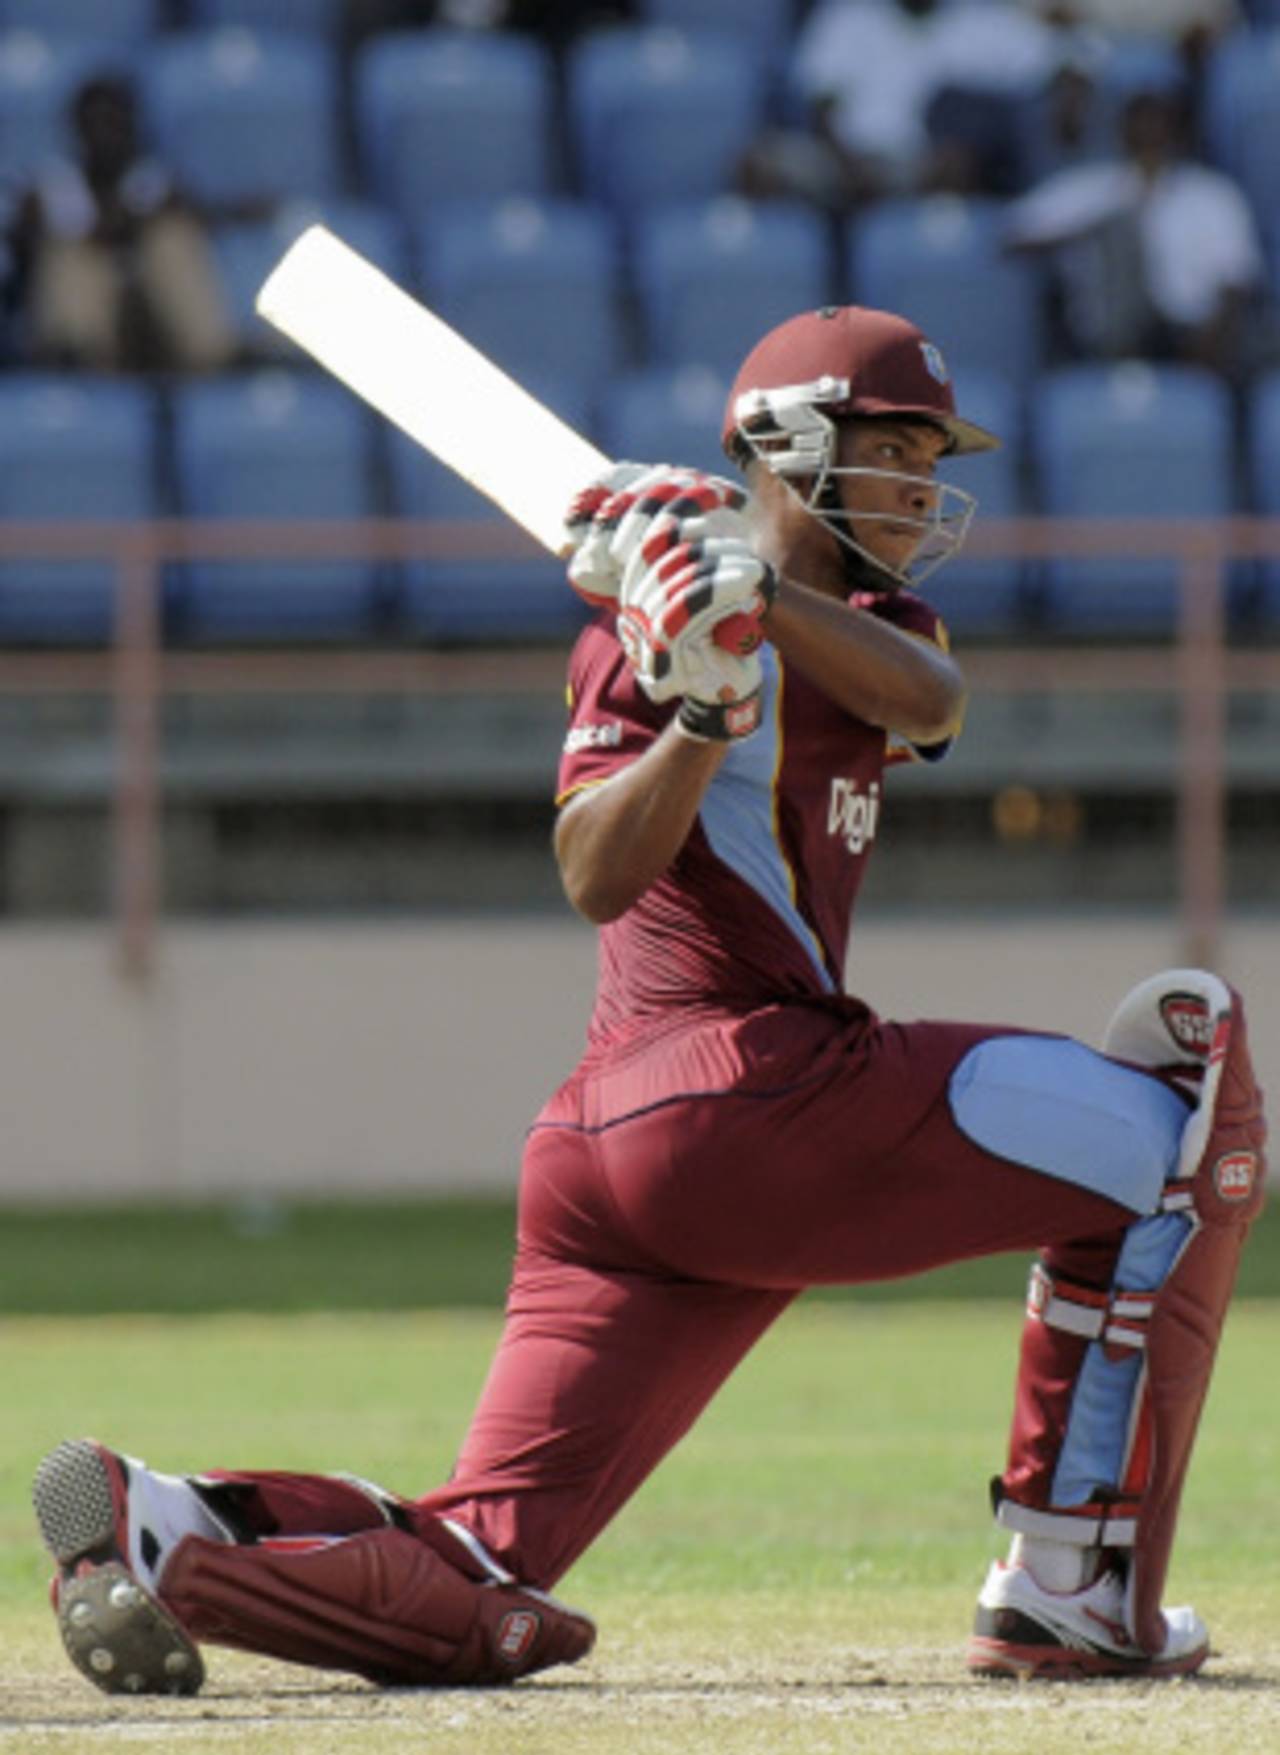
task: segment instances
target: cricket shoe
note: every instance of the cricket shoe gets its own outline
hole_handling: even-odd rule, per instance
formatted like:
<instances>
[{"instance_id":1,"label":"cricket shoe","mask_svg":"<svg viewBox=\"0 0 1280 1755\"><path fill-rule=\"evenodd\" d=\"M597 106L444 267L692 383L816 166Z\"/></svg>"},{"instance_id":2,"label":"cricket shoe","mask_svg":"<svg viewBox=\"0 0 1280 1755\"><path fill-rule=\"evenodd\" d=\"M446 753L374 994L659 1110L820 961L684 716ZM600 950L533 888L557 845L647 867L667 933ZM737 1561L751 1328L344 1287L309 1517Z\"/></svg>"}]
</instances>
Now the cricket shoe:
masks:
<instances>
[{"instance_id":1,"label":"cricket shoe","mask_svg":"<svg viewBox=\"0 0 1280 1755\"><path fill-rule=\"evenodd\" d=\"M1192 1609L1184 1607L1164 1610L1165 1644L1159 1653L1149 1653L1137 1645L1126 1628L1124 1581L1113 1571L1104 1573L1089 1588L1071 1593L1050 1592L1038 1585L1025 1567L994 1562L980 1595L967 1660L969 1670L980 1675L1026 1679L1069 1680L1123 1676L1152 1679L1184 1675L1199 1669L1209 1652L1207 1629Z\"/></svg>"},{"instance_id":2,"label":"cricket shoe","mask_svg":"<svg viewBox=\"0 0 1280 1755\"><path fill-rule=\"evenodd\" d=\"M59 1566L50 1593L64 1645L73 1663L90 1682L107 1693L190 1695L200 1690L205 1668L196 1645L156 1595L159 1573L169 1552L184 1535L196 1533L207 1513L184 1507L183 1483L153 1475L140 1462L114 1453L91 1439L64 1441L41 1461L33 1482L33 1501L43 1540Z\"/></svg>"}]
</instances>

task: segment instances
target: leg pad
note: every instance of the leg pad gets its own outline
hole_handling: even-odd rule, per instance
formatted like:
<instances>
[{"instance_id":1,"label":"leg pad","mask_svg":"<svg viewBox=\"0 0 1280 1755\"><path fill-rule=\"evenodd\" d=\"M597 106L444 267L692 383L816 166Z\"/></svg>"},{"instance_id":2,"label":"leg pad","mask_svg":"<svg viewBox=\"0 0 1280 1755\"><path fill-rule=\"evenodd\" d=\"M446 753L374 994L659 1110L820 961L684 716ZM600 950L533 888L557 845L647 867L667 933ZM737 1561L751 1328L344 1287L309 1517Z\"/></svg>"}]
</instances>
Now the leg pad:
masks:
<instances>
[{"instance_id":1,"label":"leg pad","mask_svg":"<svg viewBox=\"0 0 1280 1755\"><path fill-rule=\"evenodd\" d=\"M173 1554L162 1581L164 1601L194 1637L302 1663L352 1672L381 1685L498 1685L557 1663L576 1661L590 1650L596 1634L592 1622L537 1592L492 1580L442 1524L418 1537L390 1527L340 1538L294 1538L236 1547L188 1537Z\"/></svg>"}]
</instances>

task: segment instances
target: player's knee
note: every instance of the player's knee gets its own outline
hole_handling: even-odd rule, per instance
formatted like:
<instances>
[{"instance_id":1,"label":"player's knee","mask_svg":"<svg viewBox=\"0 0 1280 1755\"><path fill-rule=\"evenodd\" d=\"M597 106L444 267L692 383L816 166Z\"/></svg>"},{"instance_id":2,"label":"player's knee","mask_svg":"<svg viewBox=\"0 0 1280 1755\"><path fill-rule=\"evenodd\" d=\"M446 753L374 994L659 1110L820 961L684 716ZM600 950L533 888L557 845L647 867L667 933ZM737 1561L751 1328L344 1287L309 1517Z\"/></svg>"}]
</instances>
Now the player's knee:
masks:
<instances>
[{"instance_id":1,"label":"player's knee","mask_svg":"<svg viewBox=\"0 0 1280 1755\"><path fill-rule=\"evenodd\" d=\"M1041 1173L1085 1187L1141 1214L1155 1211L1166 1179L1173 1173L1188 1112L1184 1100L1160 1080L1112 1060L1071 1039L1031 1035L988 1038L969 1051L953 1071L949 1091L950 1107L959 1130L982 1149Z\"/></svg>"}]
</instances>

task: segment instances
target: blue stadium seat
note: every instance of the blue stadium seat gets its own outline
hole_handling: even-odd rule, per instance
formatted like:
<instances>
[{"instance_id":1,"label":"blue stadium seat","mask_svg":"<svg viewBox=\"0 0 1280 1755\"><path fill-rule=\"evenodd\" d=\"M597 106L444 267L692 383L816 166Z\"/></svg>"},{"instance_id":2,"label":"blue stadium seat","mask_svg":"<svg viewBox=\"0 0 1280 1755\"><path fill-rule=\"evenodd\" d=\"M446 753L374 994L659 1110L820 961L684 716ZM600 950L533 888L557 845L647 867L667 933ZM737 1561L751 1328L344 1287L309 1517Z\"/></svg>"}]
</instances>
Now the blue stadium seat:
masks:
<instances>
[{"instance_id":1,"label":"blue stadium seat","mask_svg":"<svg viewBox=\"0 0 1280 1755\"><path fill-rule=\"evenodd\" d=\"M702 363L731 376L754 343L772 326L802 310L823 305L831 294L827 231L812 210L798 206L752 204L735 197L717 197L704 204L652 209L636 226L633 240L636 281L652 364Z\"/></svg>"},{"instance_id":2,"label":"blue stadium seat","mask_svg":"<svg viewBox=\"0 0 1280 1755\"><path fill-rule=\"evenodd\" d=\"M0 378L0 519L58 522L144 519L157 515L155 414L151 393L136 383L26 374ZM114 567L105 561L0 561L0 639L10 643L103 644L111 637L116 580Z\"/></svg>"},{"instance_id":3,"label":"blue stadium seat","mask_svg":"<svg viewBox=\"0 0 1280 1755\"><path fill-rule=\"evenodd\" d=\"M721 449L720 434L730 380L706 366L695 366L649 368L622 376L611 389L601 408L601 443L614 458L653 463L663 462L700 468L736 479L737 473Z\"/></svg>"},{"instance_id":4,"label":"blue stadium seat","mask_svg":"<svg viewBox=\"0 0 1280 1755\"><path fill-rule=\"evenodd\" d=\"M1036 392L1031 440L1037 462L1043 508L1048 514L1072 517L1180 519L1225 517L1234 510L1232 406L1229 393L1219 378L1197 368L1129 362L1114 366L1072 366L1046 375ZM1048 615L1054 628L1073 633L1110 632L1169 634L1176 625L1179 572L1174 559L1125 559L1122 555L1103 559L1053 561L1048 570Z\"/></svg>"},{"instance_id":5,"label":"blue stadium seat","mask_svg":"<svg viewBox=\"0 0 1280 1755\"><path fill-rule=\"evenodd\" d=\"M145 41L158 27L160 16L159 0L55 0L0 0L0 34L13 30L30 31L48 38L69 39L87 43L135 45Z\"/></svg>"},{"instance_id":6,"label":"blue stadium seat","mask_svg":"<svg viewBox=\"0 0 1280 1755\"><path fill-rule=\"evenodd\" d=\"M1188 84L1186 64L1173 39L1155 35L1109 32L1100 39L1098 56L1092 71L1105 101L1116 114L1129 99L1140 93L1160 92L1172 96L1183 94Z\"/></svg>"},{"instance_id":7,"label":"blue stadium seat","mask_svg":"<svg viewBox=\"0 0 1280 1755\"><path fill-rule=\"evenodd\" d=\"M187 0L187 14L190 24L199 27L242 26L258 31L279 31L308 35L320 41L334 42L346 0Z\"/></svg>"},{"instance_id":8,"label":"blue stadium seat","mask_svg":"<svg viewBox=\"0 0 1280 1755\"><path fill-rule=\"evenodd\" d=\"M609 203L624 220L645 204L707 198L731 187L735 166L762 122L763 86L761 70L747 45L735 34L694 37L668 28L621 27L588 34L571 49L567 64L567 112L581 180L590 197Z\"/></svg>"},{"instance_id":9,"label":"blue stadium seat","mask_svg":"<svg viewBox=\"0 0 1280 1755\"><path fill-rule=\"evenodd\" d=\"M620 264L614 232L602 212L590 204L520 198L451 209L427 221L419 235L418 270L430 305L521 381L533 373L567 385L596 386L618 369L624 347L620 323Z\"/></svg>"},{"instance_id":10,"label":"blue stadium seat","mask_svg":"<svg viewBox=\"0 0 1280 1755\"><path fill-rule=\"evenodd\" d=\"M1221 40L1210 56L1205 77L1203 109L1203 126L1210 160L1240 182L1263 228L1274 231L1276 218L1276 170L1280 157L1280 22L1274 27L1256 31L1235 31Z\"/></svg>"},{"instance_id":11,"label":"blue stadium seat","mask_svg":"<svg viewBox=\"0 0 1280 1755\"><path fill-rule=\"evenodd\" d=\"M17 189L44 160L68 151L71 143L67 112L71 97L82 80L94 71L124 71L128 63L127 46L120 42L99 47L81 40L63 41L17 30L0 36L0 183Z\"/></svg>"},{"instance_id":12,"label":"blue stadium seat","mask_svg":"<svg viewBox=\"0 0 1280 1755\"><path fill-rule=\"evenodd\" d=\"M1248 472L1253 506L1260 515L1280 518L1280 370L1273 370L1258 381L1252 390L1247 431ZM1264 562L1260 570L1261 586L1261 611L1271 633L1280 628L1280 562L1279 558Z\"/></svg>"},{"instance_id":13,"label":"blue stadium seat","mask_svg":"<svg viewBox=\"0 0 1280 1755\"><path fill-rule=\"evenodd\" d=\"M567 583L562 562L542 555L530 542L528 557L436 559L409 562L403 569L397 625L412 638L447 644L559 641L573 637L587 616L585 606ZM405 518L438 520L471 527L478 545L487 539L511 543L513 526L495 506L399 432L388 431L391 488L394 509ZM530 390L580 431L587 430L587 406L576 390L535 378L527 383Z\"/></svg>"},{"instance_id":14,"label":"blue stadium seat","mask_svg":"<svg viewBox=\"0 0 1280 1755\"><path fill-rule=\"evenodd\" d=\"M1025 510L1023 467L1024 416L1018 392L1010 380L992 375L961 373L955 386L957 406L965 416L1003 439L1001 449L942 461L938 478L975 495L978 501L976 523L1020 516ZM952 632L961 636L1004 636L1025 630L1030 608L1030 579L1026 565L1013 558L967 559L964 550L923 584L925 595L936 605Z\"/></svg>"},{"instance_id":15,"label":"blue stadium seat","mask_svg":"<svg viewBox=\"0 0 1280 1755\"><path fill-rule=\"evenodd\" d=\"M367 412L348 391L326 380L274 369L224 381L188 381L174 393L174 455L182 511L195 518L328 520L361 518L374 512L371 427ZM285 639L345 640L369 635L376 615L380 569L365 560L310 561L193 562L186 570L179 608L181 634L194 640Z\"/></svg>"},{"instance_id":16,"label":"blue stadium seat","mask_svg":"<svg viewBox=\"0 0 1280 1755\"><path fill-rule=\"evenodd\" d=\"M298 38L232 28L159 38L140 65L141 89L159 153L173 169L180 183L199 199L215 204L278 200L301 196L323 197L339 191L340 181L335 112L337 93L334 57L327 47Z\"/></svg>"},{"instance_id":17,"label":"blue stadium seat","mask_svg":"<svg viewBox=\"0 0 1280 1755\"><path fill-rule=\"evenodd\" d=\"M230 224L214 229L213 243L222 283L241 342L258 354L291 359L296 364L300 358L291 344L257 315L253 299L265 278L288 247L312 224L322 222L399 282L406 276L405 246L399 225L387 210L350 198L316 201L303 200L286 203L267 220Z\"/></svg>"},{"instance_id":18,"label":"blue stadium seat","mask_svg":"<svg viewBox=\"0 0 1280 1755\"><path fill-rule=\"evenodd\" d=\"M637 14L642 23L652 26L666 26L698 33L721 32L746 42L762 59L782 60L797 27L797 6L794 0L751 0L747 6L740 0L639 0Z\"/></svg>"},{"instance_id":19,"label":"blue stadium seat","mask_svg":"<svg viewBox=\"0 0 1280 1755\"><path fill-rule=\"evenodd\" d=\"M371 38L357 54L352 78L356 129L366 184L373 195L413 221L440 202L545 194L554 187L552 66L547 50L531 39L435 28L413 32L393 32Z\"/></svg>"},{"instance_id":20,"label":"blue stadium seat","mask_svg":"<svg viewBox=\"0 0 1280 1755\"><path fill-rule=\"evenodd\" d=\"M887 201L871 209L852 229L847 268L855 300L866 305L900 312L918 324L942 350L952 369L1001 374L1017 379L1033 375L1043 362L1038 275L1027 263L1004 256L1001 243L1003 205L993 200L944 197Z\"/></svg>"}]
</instances>

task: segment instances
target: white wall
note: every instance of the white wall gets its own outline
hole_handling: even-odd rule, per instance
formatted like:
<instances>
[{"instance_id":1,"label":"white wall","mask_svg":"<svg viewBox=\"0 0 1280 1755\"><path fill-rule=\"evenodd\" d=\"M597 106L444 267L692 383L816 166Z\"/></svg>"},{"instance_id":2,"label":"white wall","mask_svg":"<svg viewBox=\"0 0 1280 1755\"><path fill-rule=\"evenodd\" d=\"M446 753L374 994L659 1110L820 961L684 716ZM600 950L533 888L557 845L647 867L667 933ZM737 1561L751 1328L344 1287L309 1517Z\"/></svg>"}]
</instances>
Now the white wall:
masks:
<instances>
[{"instance_id":1,"label":"white wall","mask_svg":"<svg viewBox=\"0 0 1280 1755\"><path fill-rule=\"evenodd\" d=\"M0 934L0 1198L86 1198L145 1193L208 1195L253 1190L300 1194L506 1189L512 1185L524 1128L548 1090L571 1068L582 1040L594 970L593 935L571 923L485 920L404 926L181 926L164 932L152 984L139 990L120 979L104 929L9 929ZM1181 958L1169 924L925 923L866 920L858 926L850 985L886 1014L1002 1021L1066 1030L1093 1041L1128 984ZM1280 1085L1280 926L1280 921L1236 926L1227 939L1224 970L1249 996L1255 1054L1264 1084Z\"/></svg>"}]
</instances>

